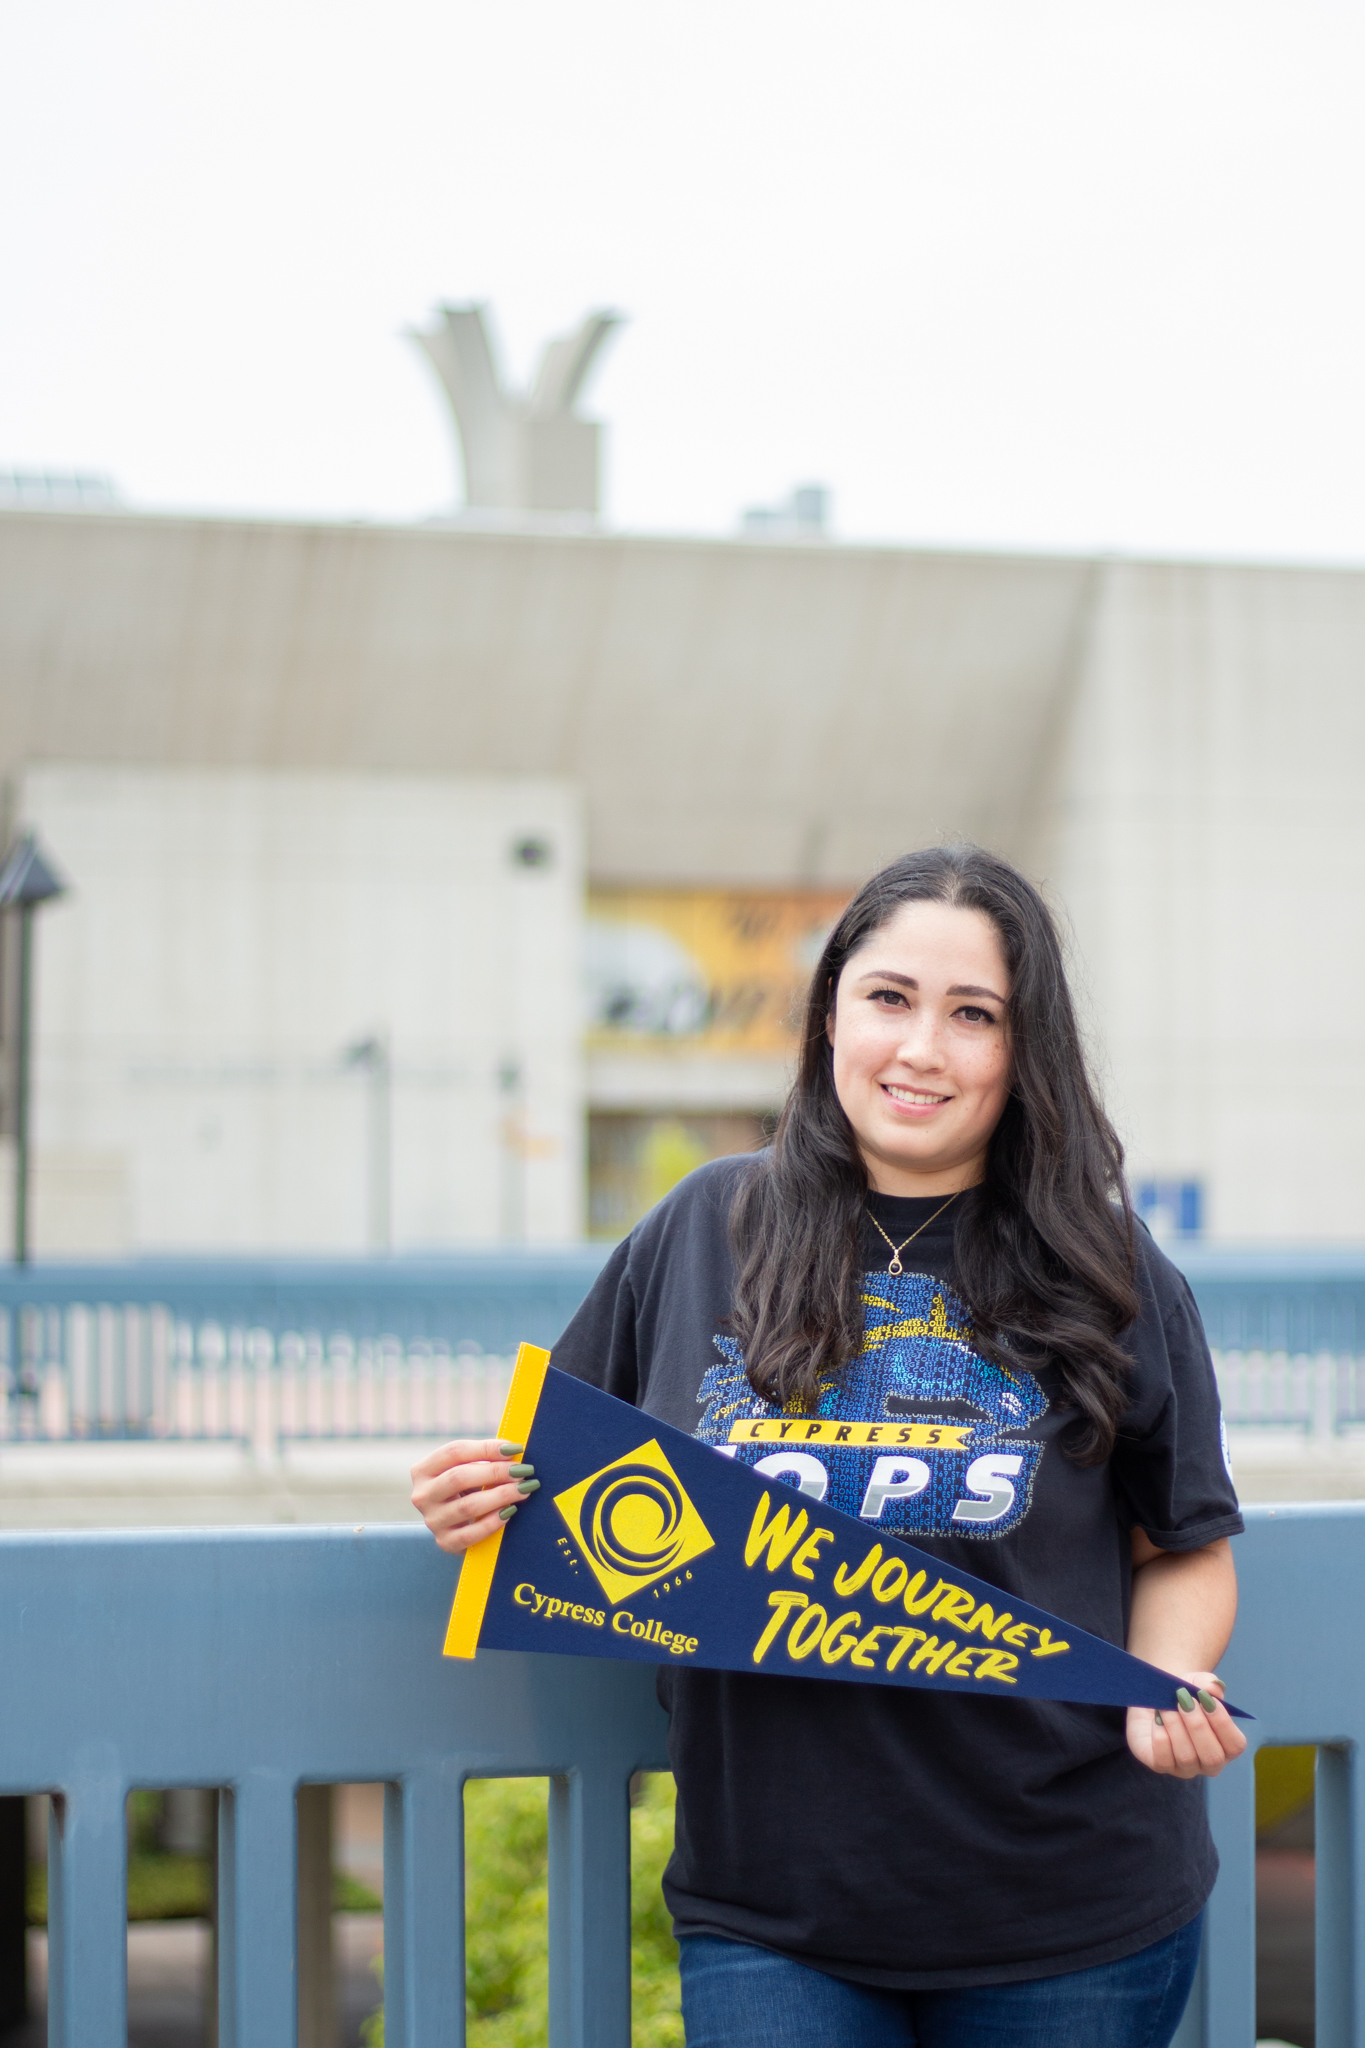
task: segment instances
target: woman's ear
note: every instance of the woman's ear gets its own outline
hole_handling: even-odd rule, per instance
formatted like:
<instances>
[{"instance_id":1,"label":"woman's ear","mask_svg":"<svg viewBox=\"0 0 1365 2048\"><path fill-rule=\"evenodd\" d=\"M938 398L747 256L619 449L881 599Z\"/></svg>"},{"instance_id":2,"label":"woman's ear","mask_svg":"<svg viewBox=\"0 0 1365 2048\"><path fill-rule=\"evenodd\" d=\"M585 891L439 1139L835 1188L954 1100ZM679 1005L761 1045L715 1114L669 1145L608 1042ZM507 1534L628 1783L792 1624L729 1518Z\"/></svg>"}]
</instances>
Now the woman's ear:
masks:
<instances>
[{"instance_id":1,"label":"woman's ear","mask_svg":"<svg viewBox=\"0 0 1365 2048\"><path fill-rule=\"evenodd\" d=\"M832 1049L834 1043L837 990L836 980L832 976L827 985L827 1001L825 1025L825 1035Z\"/></svg>"}]
</instances>

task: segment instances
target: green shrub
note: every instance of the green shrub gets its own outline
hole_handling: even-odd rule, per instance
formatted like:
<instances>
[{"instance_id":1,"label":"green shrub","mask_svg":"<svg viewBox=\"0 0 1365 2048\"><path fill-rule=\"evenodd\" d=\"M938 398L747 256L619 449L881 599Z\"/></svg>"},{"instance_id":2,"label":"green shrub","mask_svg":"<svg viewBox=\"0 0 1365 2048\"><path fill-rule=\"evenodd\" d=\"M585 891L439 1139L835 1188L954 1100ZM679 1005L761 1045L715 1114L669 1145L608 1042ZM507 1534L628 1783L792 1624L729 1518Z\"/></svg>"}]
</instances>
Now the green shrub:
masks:
<instances>
[{"instance_id":1,"label":"green shrub","mask_svg":"<svg viewBox=\"0 0 1365 2048\"><path fill-rule=\"evenodd\" d=\"M1264 1746L1255 1755L1255 1783L1256 1827L1258 1835L1270 1832L1306 1807L1313 1800L1315 1787L1316 1747Z\"/></svg>"},{"instance_id":2,"label":"green shrub","mask_svg":"<svg viewBox=\"0 0 1365 2048\"><path fill-rule=\"evenodd\" d=\"M544 1780L473 1781L466 1789L467 1957L467 2020L469 2048L545 2048L548 1981L547 1935L547 1788ZM661 1875L672 1846L674 1787L669 1775L646 1777L639 1802L631 1811L633 2048L681 2048L683 2034L679 2003L676 1948L660 1888ZM362 2036L366 2048L384 2048L381 2011L366 2021Z\"/></svg>"}]
</instances>

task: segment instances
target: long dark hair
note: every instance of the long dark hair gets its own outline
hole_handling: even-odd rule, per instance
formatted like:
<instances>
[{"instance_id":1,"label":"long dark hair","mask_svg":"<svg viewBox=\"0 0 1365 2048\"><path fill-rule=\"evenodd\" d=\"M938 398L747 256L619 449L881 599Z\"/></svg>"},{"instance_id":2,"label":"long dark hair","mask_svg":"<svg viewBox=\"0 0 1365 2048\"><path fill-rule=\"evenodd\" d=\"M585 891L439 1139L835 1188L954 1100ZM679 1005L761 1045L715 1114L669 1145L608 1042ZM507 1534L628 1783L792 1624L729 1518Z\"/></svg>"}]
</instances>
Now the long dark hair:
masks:
<instances>
[{"instance_id":1,"label":"long dark hair","mask_svg":"<svg viewBox=\"0 0 1365 2048\"><path fill-rule=\"evenodd\" d=\"M1089 1079L1055 923L1037 889L1008 862L973 845L950 845L907 854L869 879L838 920L813 975L806 1004L799 1070L769 1150L759 1156L737 1191L730 1222L738 1276L730 1322L756 1393L782 1406L814 1404L820 1382L856 1356L863 1334L859 1238L869 1183L852 1128L836 1095L827 1026L844 963L907 901L933 901L983 912L998 932L1010 976L1011 1093L988 1147L986 1176L958 1204L954 1243L955 1280L972 1314L975 1346L985 1356L1015 1369L1054 1364L1077 1418L1068 1433L1067 1450L1081 1463L1100 1463L1111 1453L1125 1402L1126 1357L1117 1339L1138 1314L1132 1213L1122 1174L1123 1149Z\"/></svg>"}]
</instances>

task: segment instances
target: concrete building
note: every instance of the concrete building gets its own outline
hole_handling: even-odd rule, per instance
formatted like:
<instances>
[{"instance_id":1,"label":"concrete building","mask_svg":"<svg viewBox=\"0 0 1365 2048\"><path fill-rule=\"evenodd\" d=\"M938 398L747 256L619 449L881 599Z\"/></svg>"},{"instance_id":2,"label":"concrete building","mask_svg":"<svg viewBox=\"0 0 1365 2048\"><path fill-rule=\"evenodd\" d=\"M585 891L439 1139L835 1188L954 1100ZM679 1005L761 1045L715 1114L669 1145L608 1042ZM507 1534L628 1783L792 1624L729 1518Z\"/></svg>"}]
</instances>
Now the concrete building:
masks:
<instances>
[{"instance_id":1,"label":"concrete building","mask_svg":"<svg viewBox=\"0 0 1365 2048\"><path fill-rule=\"evenodd\" d=\"M37 822L77 890L43 919L38 1192L67 1159L119 1151L78 1072L111 1074L109 1050L67 1055L81 972L84 1013L117 952L115 891L76 873L74 790L88 790L114 844L153 787L167 806L138 856L149 878L176 839L165 818L202 816L201 847L255 816L260 882L203 882L221 918L265 915L270 865L268 790L341 777L317 803L329 865L365 788L376 820L411 811L413 851L393 866L393 905L423 866L415 820L485 791L479 873L490 877L518 831L571 841L572 804L583 804L587 849L546 874L499 869L498 891L548 891L569 933L584 873L590 914L587 1067L574 1067L570 1031L555 1037L554 1084L523 1128L554 1135L566 1172L587 1110L598 1169L597 1227L612 1231L677 1166L756 1134L783 1094L792 994L836 905L875 864L918 842L959 833L1001 848L1043 880L1074 930L1077 969L1110 1095L1146 1205L1172 1225L1231 1239L1358 1239L1365 1231L1365 1013L1358 905L1365 880L1365 574L1349 571L956 554L801 543L671 541L595 534L284 524L11 511L0 515L0 762L15 822ZM358 1158L363 1081L339 1068L345 1046L377 1032L389 996L348 973L388 921L376 900L363 931L330 940L306 974L290 939L238 1015L296 1031L286 990L335 983L290 1059L331 1064L336 1125ZM469 1233L471 1212L421 1167L406 1211L395 1140L394 1241ZM262 1107L255 1139L202 1175L194 1228L220 1230L232 1174L279 1187L258 1146L287 1139ZM282 1242L302 1218L271 1196L231 1241ZM496 1004L502 910L480 925L477 1003ZM469 1023L480 1069L485 1134L504 1027ZM529 1235L574 1228L572 1201L545 1193L526 1203ZM365 1241L357 1168L347 1196L309 1208ZM164 1243L172 1204L148 1200L131 1240ZM433 898L403 945L429 947L444 915ZM297 931L318 915L298 847ZM133 894L152 921L174 915L148 879ZM395 1133L402 1125L402 1037L393 1026ZM561 1028L532 995L526 1041ZM289 1125L291 1149L323 1127L322 1107ZM481 1188L495 1154L468 1152ZM412 1010L414 1043L441 1035ZM523 822L516 790L539 790Z\"/></svg>"},{"instance_id":2,"label":"concrete building","mask_svg":"<svg viewBox=\"0 0 1365 2048\"><path fill-rule=\"evenodd\" d=\"M19 812L59 854L71 891L44 915L37 1097L41 1116L36 1243L46 1251L215 1248L232 1253L271 1244L326 1251L579 1236L583 1228L579 933L583 877L580 804L571 786L551 780L90 764L27 766L14 785Z\"/></svg>"}]
</instances>

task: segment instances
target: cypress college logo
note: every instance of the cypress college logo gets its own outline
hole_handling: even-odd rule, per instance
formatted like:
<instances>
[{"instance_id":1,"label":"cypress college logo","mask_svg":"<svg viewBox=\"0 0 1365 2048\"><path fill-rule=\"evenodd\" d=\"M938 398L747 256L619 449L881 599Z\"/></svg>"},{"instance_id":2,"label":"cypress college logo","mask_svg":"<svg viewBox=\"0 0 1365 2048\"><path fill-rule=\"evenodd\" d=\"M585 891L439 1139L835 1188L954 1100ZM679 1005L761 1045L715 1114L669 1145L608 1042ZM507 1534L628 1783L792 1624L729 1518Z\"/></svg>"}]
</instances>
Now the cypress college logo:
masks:
<instances>
[{"instance_id":1,"label":"cypress college logo","mask_svg":"<svg viewBox=\"0 0 1365 2048\"><path fill-rule=\"evenodd\" d=\"M614 1604L678 1570L714 1547L714 1541L657 1441L652 1439L554 1497L555 1504L608 1600Z\"/></svg>"}]
</instances>

